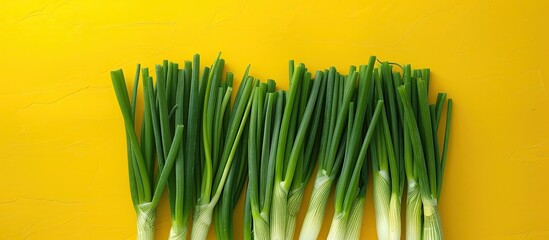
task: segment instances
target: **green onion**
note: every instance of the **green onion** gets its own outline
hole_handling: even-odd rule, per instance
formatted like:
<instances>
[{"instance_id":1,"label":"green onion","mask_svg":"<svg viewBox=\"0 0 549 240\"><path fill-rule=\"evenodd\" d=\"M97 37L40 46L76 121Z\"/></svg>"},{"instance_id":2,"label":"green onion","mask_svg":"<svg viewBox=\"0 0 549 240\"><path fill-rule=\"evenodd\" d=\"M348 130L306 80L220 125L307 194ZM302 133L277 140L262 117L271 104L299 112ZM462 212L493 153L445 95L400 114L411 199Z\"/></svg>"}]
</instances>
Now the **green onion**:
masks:
<instances>
[{"instance_id":1,"label":"green onion","mask_svg":"<svg viewBox=\"0 0 549 240\"><path fill-rule=\"evenodd\" d=\"M111 77L116 95L124 120L128 145L128 162L130 181L130 187L132 199L137 216L137 229L138 239L154 239L154 224L156 217L156 209L168 180L172 168L175 162L183 137L183 125L176 125L173 140L169 145L165 151L167 153L161 168L159 168L159 175L153 176L152 171L154 160L152 153L152 138L151 131L152 126L150 120L156 118L152 109L152 105L145 100L145 108L144 112L145 116L143 120L142 127L141 145L140 147L135 129L135 112L138 77L137 73L132 94L132 100L130 104L124 76L122 70L111 71ZM152 80L148 75L143 77L145 86L144 91L149 100L154 98ZM157 182L152 189L153 182ZM145 74L149 72L144 69Z\"/></svg>"},{"instance_id":2,"label":"green onion","mask_svg":"<svg viewBox=\"0 0 549 240\"><path fill-rule=\"evenodd\" d=\"M374 194L374 203L376 215L376 226L379 239L400 239L401 233L401 202L404 184L404 166L400 146L400 121L397 111L398 107L395 92L391 65L387 62L383 62L380 67L381 76L375 70L376 88L376 99L382 99L387 103L385 109L381 115L381 125L377 132L376 139L373 144L372 151L373 180Z\"/></svg>"},{"instance_id":3,"label":"green onion","mask_svg":"<svg viewBox=\"0 0 549 240\"><path fill-rule=\"evenodd\" d=\"M356 159L351 159L352 153L350 146L344 160L344 170L341 172L349 177L340 177L336 186L335 212L329 234L327 239L343 239L348 238L357 239L359 238L361 217L359 213L363 212L362 206L365 194L363 194L359 193L359 181L363 172L363 164L366 158L367 150L370 142L381 111L382 111L383 101L378 101L376 108L361 146L360 151ZM352 122L353 129L353 133L359 122L355 118ZM360 114L358 113L349 119L356 117ZM349 175L348 171L352 171L352 176ZM358 214L352 217L350 216L354 214ZM359 134L352 134L354 136Z\"/></svg>"},{"instance_id":4,"label":"green onion","mask_svg":"<svg viewBox=\"0 0 549 240\"><path fill-rule=\"evenodd\" d=\"M373 96L373 87L372 72L375 59L371 57L369 66L361 66L359 75L358 102L358 106L355 111L355 103L351 101L351 107L349 113L347 128L348 132L347 137L347 141L341 174L337 182L335 197L335 210L331 228L327 239L340 239L344 238L347 231L347 222L352 205L357 197L358 183L360 179L360 174L365 157L366 150L370 142L371 136L381 110L382 101L379 102L372 123L370 124L368 137L364 142L362 150L364 156L358 156L358 146L362 133L366 111L366 106Z\"/></svg>"},{"instance_id":5,"label":"green onion","mask_svg":"<svg viewBox=\"0 0 549 240\"><path fill-rule=\"evenodd\" d=\"M268 90L265 84L255 87L255 91L250 119L248 150L248 170L249 174L248 183L250 207L253 225L253 233L254 239L270 239L269 221L273 189L274 176L275 152L278 142L278 133L281 123L283 104L283 96L282 92L274 93L274 81L270 81L272 87Z\"/></svg>"},{"instance_id":6,"label":"green onion","mask_svg":"<svg viewBox=\"0 0 549 240\"><path fill-rule=\"evenodd\" d=\"M200 58L198 54L181 69L178 64L165 60L155 67L156 81L149 75L149 69L138 65L130 98L122 70L111 71L111 77L125 125L129 182L132 203L137 216L137 239L153 239L157 205L167 187L170 208L171 226L169 239L187 239L190 216L193 212L191 240L205 240L213 219L217 239L233 239L233 213L247 179L248 184L244 206L244 239L293 239L297 216L303 200L304 190L318 164L312 195L299 239L317 239L323 222L331 186L335 183L334 210L328 239L359 239L369 171L369 160L372 167L374 204L378 239L401 239L401 201L406 181L406 239L413 240L443 239L438 205L448 152L452 104L445 93L439 93L434 104L428 102L430 69L413 69L407 65L379 61L379 67L375 68L376 57L370 57L368 65L350 66L348 75L341 75L333 66L328 70L316 71L314 79L304 64L289 63L289 91L276 91L276 83L272 80L262 83L250 76L247 68L233 102L233 73L223 73L225 61L218 56L211 67L205 67L200 75ZM140 76L143 80L144 106L140 131L136 131L136 110ZM447 105L444 135L442 145L438 139L444 105ZM393 71L393 65L400 67L403 72Z\"/></svg>"},{"instance_id":7,"label":"green onion","mask_svg":"<svg viewBox=\"0 0 549 240\"><path fill-rule=\"evenodd\" d=\"M315 182L309 206L300 235L300 239L317 239L324 217L325 210L328 197L331 190L331 186L338 176L343 164L344 152L348 152L350 159L357 154L358 148L358 133L362 133L362 130L355 132L353 128L348 126L349 132L345 138L342 138L344 131L344 127L348 119L349 108L356 88L356 81L358 74L355 67L351 65L349 75L345 78L337 73L333 67L329 70L326 97L326 110L324 118L326 121L323 127L322 134L321 149L319 155L319 165ZM362 84L371 83L373 66L376 58L372 56L369 60L368 68L363 68L360 76ZM362 94L359 109L357 129L362 129L362 125L367 97L365 92L361 91ZM350 161L344 175L345 182L348 182L351 172ZM343 202L343 194L335 194L339 196L340 201ZM342 186L340 191L344 191Z\"/></svg>"},{"instance_id":8,"label":"green onion","mask_svg":"<svg viewBox=\"0 0 549 240\"><path fill-rule=\"evenodd\" d=\"M293 239L296 225L297 218L303 199L305 188L311 178L315 166L318 158L318 152L316 149L320 149L320 143L321 139L320 134L320 128L322 124L322 116L324 105L324 101L326 93L327 77L327 72L316 71L314 82L320 82L321 86L318 95L314 109L314 113L311 125L307 131L307 141L305 146L301 148L300 159L297 164L295 173L291 188L290 187L288 198L288 214L287 218L285 239ZM313 89L309 87L311 82L309 73L307 73L305 78L304 85L301 90L301 96L309 96ZM300 97L299 115L302 118L307 108L307 97Z\"/></svg>"},{"instance_id":9,"label":"green onion","mask_svg":"<svg viewBox=\"0 0 549 240\"><path fill-rule=\"evenodd\" d=\"M155 142L159 164L159 169L163 169L168 155L168 149L172 142L173 130L172 123L182 126L185 122L186 115L184 111L185 100L184 96L185 90L185 82L183 70L178 70L178 65L164 60L164 65L156 65L156 75L157 79L156 84L156 99L152 98L152 94L148 94L149 105L153 114L152 123L155 138ZM186 228L183 224L182 206L185 195L183 192L184 152L184 148L180 147L176 157L175 171L171 171L167 181L170 207L170 213L172 224L170 235L170 239L184 239L186 235ZM149 76L145 81L149 83L152 87L152 80ZM148 72L144 72L143 76L148 76Z\"/></svg>"},{"instance_id":10,"label":"green onion","mask_svg":"<svg viewBox=\"0 0 549 240\"><path fill-rule=\"evenodd\" d=\"M404 85L398 87L404 122L406 175L408 182L406 231L408 239L442 239L442 230L438 208L438 204L447 154L452 107L452 99L448 100L446 125L443 149L441 155L438 144L437 132L446 96L444 93L438 95L436 105L429 106L428 99L429 70L417 71L415 76L411 77L411 69L408 64L404 69Z\"/></svg>"},{"instance_id":11,"label":"green onion","mask_svg":"<svg viewBox=\"0 0 549 240\"><path fill-rule=\"evenodd\" d=\"M297 95L301 88L306 88L310 79L310 73L307 73L304 65L300 64L293 72L287 99L284 109L276 152L274 189L272 203L272 212L270 228L271 232L271 239L285 239L288 213L289 206L288 197L297 170L298 158L301 156L302 150L313 115L313 111L318 99L319 91L322 84L322 72L317 72L317 77L318 81L314 81L311 91L309 95ZM299 97L307 98L307 103L302 116L299 116ZM296 174L301 174L301 171Z\"/></svg>"},{"instance_id":12,"label":"green onion","mask_svg":"<svg viewBox=\"0 0 549 240\"><path fill-rule=\"evenodd\" d=\"M350 130L341 174L337 182L335 198L335 211L328 237L328 239L342 239L346 237L348 220L351 209L358 196L358 185L367 150L369 144L383 105L383 101L378 101L371 123L359 153L358 152L358 143L362 133L362 126L364 126L364 119L368 102L373 96L373 82L371 74L373 69L373 64L375 60L372 60L368 66L362 66L359 82L358 105L355 113L352 102L349 114L349 122L346 129Z\"/></svg>"},{"instance_id":13,"label":"green onion","mask_svg":"<svg viewBox=\"0 0 549 240\"><path fill-rule=\"evenodd\" d=\"M405 111L406 107L402 94L400 94L400 88L397 97L399 98L399 102L402 107L400 111L403 124L404 152L404 159L406 172L407 186L406 215L406 239L411 240L420 240L422 235L422 226L423 222L422 217L423 216L422 209L422 205L418 180L416 174L414 163L415 156L412 151L412 142L411 142L409 126L406 120L407 116ZM405 65L403 75L403 85L408 96L411 96L412 87L411 89L412 82L411 71L410 65Z\"/></svg>"},{"instance_id":14,"label":"green onion","mask_svg":"<svg viewBox=\"0 0 549 240\"><path fill-rule=\"evenodd\" d=\"M225 115L228 111L226 109L230 99L232 87L225 87L226 83L221 82L221 76L223 69L224 61L218 56L212 67L212 71L209 75L207 81L201 83L201 91L204 91L204 97L202 113L202 144L204 156L201 160L200 169L201 175L199 196L197 200L194 217L191 239L196 240L205 240L213 217L213 211L221 196L221 193L225 184L243 132L245 128L251 105L252 93L252 87L254 84L254 78L248 77L241 85L242 91L238 92L242 94L232 110L229 117ZM226 131L223 131L223 121L229 120Z\"/></svg>"},{"instance_id":15,"label":"green onion","mask_svg":"<svg viewBox=\"0 0 549 240\"><path fill-rule=\"evenodd\" d=\"M164 83L163 72L166 72L167 83L166 94L157 94L160 111L160 127L155 124L156 132L159 128L161 133L156 133L156 137L170 135L161 131L168 128L173 121L176 124L187 124L187 128L184 133L185 137L179 150L174 170L168 182L172 187L169 197L172 222L169 239L186 239L188 234L188 225L192 207L193 206L194 180L193 175L194 163L198 156L196 149L196 142L198 130L198 116L200 105L197 105L199 93L198 89L199 81L199 55L195 54L193 62L186 61L183 69L179 69L176 63L167 62L168 70L164 71L163 66L157 66L157 84L162 90ZM170 113L167 118L164 114L166 108L171 108L175 116L173 120ZM165 144L164 138L159 137L157 146L161 147ZM161 155L157 155L159 160L165 157ZM167 106L159 104L166 102ZM167 99L160 99L162 97Z\"/></svg>"},{"instance_id":16,"label":"green onion","mask_svg":"<svg viewBox=\"0 0 549 240\"><path fill-rule=\"evenodd\" d=\"M247 122L243 131L241 138L242 139L236 150L234 159L229 172L221 198L214 211L215 221L215 230L217 239L233 239L233 213L247 178L248 166L247 162L248 156L248 134L249 122ZM245 84L242 84L238 90L235 101L236 106L241 100ZM231 80L232 78L232 73L227 73L227 88L232 86ZM223 135L226 135L230 119L227 122L225 119L223 128L224 132ZM243 77L242 83L248 78L249 65Z\"/></svg>"},{"instance_id":17,"label":"green onion","mask_svg":"<svg viewBox=\"0 0 549 240\"><path fill-rule=\"evenodd\" d=\"M349 217L351 208L357 198L358 186L363 164L366 157L366 151L369 144L383 105L383 101L378 101L374 114L367 133L362 145L361 151L362 155L358 154L360 139L362 136L368 102L373 98L373 91L374 82L372 78L373 65L375 60L372 59L368 66L361 66L360 70L359 79L358 106L354 110L354 102L351 102L351 107L349 113L347 128L349 132L347 136L347 147L345 153L342 170L336 185L335 202L335 211L328 239L340 239L345 238L347 230L347 221Z\"/></svg>"}]
</instances>

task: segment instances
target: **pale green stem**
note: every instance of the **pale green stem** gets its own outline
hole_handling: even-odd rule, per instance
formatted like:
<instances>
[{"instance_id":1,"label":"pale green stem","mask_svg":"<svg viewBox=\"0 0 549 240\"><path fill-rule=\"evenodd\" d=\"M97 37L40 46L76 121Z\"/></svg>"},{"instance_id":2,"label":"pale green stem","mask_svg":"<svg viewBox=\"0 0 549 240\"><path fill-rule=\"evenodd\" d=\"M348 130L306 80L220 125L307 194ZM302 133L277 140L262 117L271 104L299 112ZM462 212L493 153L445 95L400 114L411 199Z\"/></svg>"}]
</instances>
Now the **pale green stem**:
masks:
<instances>
[{"instance_id":1,"label":"pale green stem","mask_svg":"<svg viewBox=\"0 0 549 240\"><path fill-rule=\"evenodd\" d=\"M438 240L443 239L441 223L436 199L425 199L424 197L423 201L424 219L424 223L423 232L424 240Z\"/></svg>"},{"instance_id":2,"label":"pale green stem","mask_svg":"<svg viewBox=\"0 0 549 240\"><path fill-rule=\"evenodd\" d=\"M285 240L285 232L287 212L287 192L284 188L284 182L282 181L274 186L274 190L272 202L271 226L271 240Z\"/></svg>"},{"instance_id":3,"label":"pale green stem","mask_svg":"<svg viewBox=\"0 0 549 240\"><path fill-rule=\"evenodd\" d=\"M397 193L392 193L390 201L389 218L389 239L392 240L400 240L401 234L401 197L400 195L399 197Z\"/></svg>"},{"instance_id":4,"label":"pale green stem","mask_svg":"<svg viewBox=\"0 0 549 240\"><path fill-rule=\"evenodd\" d=\"M383 240L389 240L389 231L390 227L389 220L389 212L391 192L391 188L389 180L389 175L388 171L384 170L376 171L374 169L373 176L374 202L376 222L376 227L378 239Z\"/></svg>"},{"instance_id":5,"label":"pale green stem","mask_svg":"<svg viewBox=\"0 0 549 240\"><path fill-rule=\"evenodd\" d=\"M212 221L213 209L212 205L208 204L204 204L196 207L196 211L195 211L192 229L191 240L206 240L209 230Z\"/></svg>"},{"instance_id":6,"label":"pale green stem","mask_svg":"<svg viewBox=\"0 0 549 240\"><path fill-rule=\"evenodd\" d=\"M188 228L188 227L174 221L173 220L172 225L170 231L169 240L185 240L187 236Z\"/></svg>"},{"instance_id":7,"label":"pale green stem","mask_svg":"<svg viewBox=\"0 0 549 240\"><path fill-rule=\"evenodd\" d=\"M269 225L267 221L260 215L261 216L254 217L253 225L253 229L254 239L259 240L269 240L270 238L270 234Z\"/></svg>"},{"instance_id":8,"label":"pale green stem","mask_svg":"<svg viewBox=\"0 0 549 240\"><path fill-rule=\"evenodd\" d=\"M323 171L316 177L309 206L301 231L299 239L302 240L316 240L320 231L323 221L325 213L327 201L330 193L332 183L332 179Z\"/></svg>"},{"instance_id":9,"label":"pale green stem","mask_svg":"<svg viewBox=\"0 0 549 240\"><path fill-rule=\"evenodd\" d=\"M302 201L304 194L304 187L303 183L300 187L291 191L289 196L288 199L288 214L287 219L285 239L289 240L290 239L294 239L294 235L295 231L297 216L302 203Z\"/></svg>"},{"instance_id":10,"label":"pale green stem","mask_svg":"<svg viewBox=\"0 0 549 240\"><path fill-rule=\"evenodd\" d=\"M406 209L406 240L421 240L422 232L422 203L419 190L419 186L416 181L412 179L408 179L408 187Z\"/></svg>"},{"instance_id":11,"label":"pale green stem","mask_svg":"<svg viewBox=\"0 0 549 240\"><path fill-rule=\"evenodd\" d=\"M347 232L345 236L345 240L359 240L360 238L360 234L362 227L362 223L364 208L364 204L365 196L359 196L354 202L352 208L351 206L351 210L347 225Z\"/></svg>"},{"instance_id":12,"label":"pale green stem","mask_svg":"<svg viewBox=\"0 0 549 240\"><path fill-rule=\"evenodd\" d=\"M150 240L154 239L154 232L156 216L156 209L151 209L151 203L146 203L138 205L137 224L137 240Z\"/></svg>"},{"instance_id":13,"label":"pale green stem","mask_svg":"<svg viewBox=\"0 0 549 240\"><path fill-rule=\"evenodd\" d=\"M333 218L327 239L330 240L341 240L345 239L347 227L347 219L348 215L344 213L339 213L341 214L335 214Z\"/></svg>"}]
</instances>

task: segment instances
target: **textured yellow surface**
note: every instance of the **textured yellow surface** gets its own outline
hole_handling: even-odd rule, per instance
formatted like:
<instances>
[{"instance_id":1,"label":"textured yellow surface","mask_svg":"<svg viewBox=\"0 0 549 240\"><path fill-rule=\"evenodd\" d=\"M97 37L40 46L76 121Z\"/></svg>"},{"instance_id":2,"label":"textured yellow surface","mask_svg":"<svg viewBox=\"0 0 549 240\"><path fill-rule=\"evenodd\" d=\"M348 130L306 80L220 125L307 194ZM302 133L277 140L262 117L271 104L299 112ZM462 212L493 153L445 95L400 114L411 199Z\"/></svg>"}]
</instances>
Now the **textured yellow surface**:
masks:
<instances>
[{"instance_id":1,"label":"textured yellow surface","mask_svg":"<svg viewBox=\"0 0 549 240\"><path fill-rule=\"evenodd\" d=\"M344 71L348 65L365 63L372 53L380 58L432 69L432 91L445 90L455 101L451 144L440 207L446 239L549 239L549 114L549 35L547 31L549 4L545 1L484 1L399 1L375 0L340 3L336 1L187 1L73 1L0 1L0 68L2 75L0 97L0 239L135 239L135 217L131 204L127 180L125 144L122 120L110 82L109 70L122 68L132 77L136 62L150 67L164 59L182 62L196 52L201 53L203 64L210 64L218 51L222 51L228 68L240 78L247 63L252 63L252 74L262 79L273 78L286 87L288 59L305 62L311 70L335 65ZM369 190L362 235L363 239L375 239L375 225L371 192ZM157 227L157 239L166 239L170 223L165 200L161 205ZM242 238L242 202L235 215L236 239ZM325 238L333 210L329 207L320 238ZM305 201L300 221L309 202Z\"/></svg>"}]
</instances>

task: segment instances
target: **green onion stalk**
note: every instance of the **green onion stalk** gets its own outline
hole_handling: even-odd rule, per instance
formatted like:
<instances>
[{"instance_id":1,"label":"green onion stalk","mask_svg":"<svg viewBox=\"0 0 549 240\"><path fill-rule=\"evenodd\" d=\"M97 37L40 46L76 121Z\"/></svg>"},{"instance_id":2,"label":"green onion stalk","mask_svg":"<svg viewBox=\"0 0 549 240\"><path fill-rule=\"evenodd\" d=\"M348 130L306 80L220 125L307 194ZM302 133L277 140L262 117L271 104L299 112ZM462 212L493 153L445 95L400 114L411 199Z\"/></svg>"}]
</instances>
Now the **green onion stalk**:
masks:
<instances>
[{"instance_id":1,"label":"green onion stalk","mask_svg":"<svg viewBox=\"0 0 549 240\"><path fill-rule=\"evenodd\" d=\"M447 101L446 123L442 153L438 141L438 130L443 110L446 100L446 93L438 93L436 104L429 105L428 101L429 75L429 70L425 69L412 71L410 65L405 65L403 83L398 86L398 95L402 114L404 134L404 154L407 182L408 182L406 231L407 239L443 239L442 230L438 208L438 201L440 197L441 188L448 148L452 107L452 98Z\"/></svg>"},{"instance_id":2,"label":"green onion stalk","mask_svg":"<svg viewBox=\"0 0 549 240\"><path fill-rule=\"evenodd\" d=\"M301 162L302 150L309 129L312 121L315 105L318 101L320 89L322 84L322 72L318 72L308 96L299 96L302 88L308 87L311 80L311 74L308 72L303 64L299 64L294 72L293 62L290 62L290 69L291 81L284 108L276 152L275 167L275 174L271 208L272 210L270 226L270 238L276 240L281 240L286 238L286 230L288 214L288 210L292 208L289 204L288 198L296 172L298 169L298 162ZM302 116L299 115L300 98L307 98L307 103ZM254 231L257 230L254 223ZM296 174L299 175L301 171Z\"/></svg>"},{"instance_id":3,"label":"green onion stalk","mask_svg":"<svg viewBox=\"0 0 549 240\"><path fill-rule=\"evenodd\" d=\"M330 230L328 235L328 239L360 239L360 233L362 221L362 216L366 190L368 168L365 163L367 156L367 151L377 124L383 104L382 100L377 102L375 112L370 121L371 121L367 132L361 145L360 151L356 161L353 161L356 167L352 170L352 174L347 185L343 185L339 179L336 188L336 195L339 191L338 188L346 191L342 201L336 198L335 206L336 210L333 217ZM351 162L351 160L346 156L344 161ZM353 120L350 120L349 123L354 125ZM345 151L350 151L348 146ZM355 118L350 115L349 119ZM342 187L348 187L345 189ZM352 111L354 116L354 111Z\"/></svg>"},{"instance_id":4,"label":"green onion stalk","mask_svg":"<svg viewBox=\"0 0 549 240\"><path fill-rule=\"evenodd\" d=\"M135 110L137 102L136 99L138 87L140 65L138 65L132 93L131 104L129 98L125 80L122 70L111 71L111 77L116 96L123 116L126 133L127 142L128 166L130 189L132 202L137 215L137 239L154 239L154 225L156 217L156 209L167 184L170 173L175 163L178 152L184 136L183 125L177 124L169 144L165 144L165 149L155 149L161 155L166 157L158 160L158 175L154 175L155 162L154 151L155 153L154 143L156 138L153 134L154 130L152 120L158 117L155 113L156 107L156 101L161 100L155 92L152 82L152 78L148 76L148 70L143 68L144 90L145 100L144 115L141 128L141 138L139 142L135 128Z\"/></svg>"},{"instance_id":5,"label":"green onion stalk","mask_svg":"<svg viewBox=\"0 0 549 240\"><path fill-rule=\"evenodd\" d=\"M194 163L199 155L196 149L196 142L198 130L199 110L198 97L199 57L197 53L192 61L186 61L183 69L179 69L177 64L165 60L162 65L156 65L156 99L148 98L151 104L156 105L150 108L153 114L152 123L155 140L155 146L160 167L168 155L167 149L171 143L176 125L186 125L187 127L183 133L184 137L177 153L174 169L170 174L167 184L170 208L171 224L169 239L187 239L189 218L193 204L194 181L193 176ZM143 77L148 78L148 71L143 71Z\"/></svg>"},{"instance_id":6,"label":"green onion stalk","mask_svg":"<svg viewBox=\"0 0 549 240\"><path fill-rule=\"evenodd\" d=\"M247 187L246 193L244 207L244 216L243 235L243 239L246 240L252 240L254 239L253 228L253 222L251 208L250 197L250 193L251 189Z\"/></svg>"},{"instance_id":7,"label":"green onion stalk","mask_svg":"<svg viewBox=\"0 0 549 240\"><path fill-rule=\"evenodd\" d=\"M407 184L406 220L406 239L411 240L422 240L423 224L423 209L418 180L416 174L417 171L414 165L414 157L410 135L409 125L406 121L405 107L403 103L403 99L398 99L402 107L401 112L403 117L404 141L404 156L406 172ZM403 72L403 80L402 85L406 86L407 96L412 97L411 90L412 78L410 65L405 65ZM413 101L417 108L417 92L414 92L414 96ZM414 77L414 85L416 88L417 79ZM418 110L413 110L413 114L415 117ZM402 97L400 93L397 96Z\"/></svg>"},{"instance_id":8,"label":"green onion stalk","mask_svg":"<svg viewBox=\"0 0 549 240\"><path fill-rule=\"evenodd\" d=\"M327 78L328 76L327 71L322 72L318 71L317 72L314 80L307 80L311 77L308 73L305 77L301 91L299 102L298 119L302 119L307 108L307 98L311 93L314 81L321 81L321 85L311 120L312 122L306 134L309 141L306 141L305 146L301 148L300 157L301 160L297 162L295 173L291 187L288 194L288 211L285 234L285 239L293 239L297 220L297 216L301 207L304 194L305 188L311 178L315 166L318 158L318 152L316 149L320 149L322 117L326 92Z\"/></svg>"},{"instance_id":9,"label":"green onion stalk","mask_svg":"<svg viewBox=\"0 0 549 240\"><path fill-rule=\"evenodd\" d=\"M347 143L341 173L337 182L335 190L335 210L330 230L328 235L328 239L345 239L349 224L353 224L348 221L351 214L352 207L358 199L359 189L358 185L362 176L363 165L366 158L366 153L381 111L383 106L383 101L379 100L376 106L374 115L369 117L371 118L365 138L363 138L363 128L366 124L366 115L368 103L372 101L374 91L374 83L372 75L374 60L372 60L368 66L361 66L359 72L357 106L354 101L350 103L350 108L348 114L347 133ZM350 234L356 235L355 232ZM361 209L354 209L361 211Z\"/></svg>"},{"instance_id":10,"label":"green onion stalk","mask_svg":"<svg viewBox=\"0 0 549 240\"><path fill-rule=\"evenodd\" d=\"M234 159L230 169L223 191L223 193L217 205L214 210L215 225L215 231L217 239L233 239L233 216L234 210L239 199L247 178L248 138L248 129L249 121L244 126L241 138L242 139L236 150ZM240 102L245 88L241 85L236 95L235 102L236 106ZM229 71L226 76L227 82L230 87L232 87L232 75ZM223 131L223 135L226 135L228 129L230 118L229 121L224 121ZM245 72L243 81L248 78L249 65ZM227 114L224 116L229 117L234 116L234 114L230 116Z\"/></svg>"},{"instance_id":11,"label":"green onion stalk","mask_svg":"<svg viewBox=\"0 0 549 240\"><path fill-rule=\"evenodd\" d=\"M201 127L202 131L202 149L200 165L200 189L197 200L193 218L193 225L191 237L192 240L202 240L206 239L212 221L214 209L220 198L224 185L226 181L242 135L244 131L250 110L254 81L253 77L248 77L246 73L240 87L242 91L238 91L241 95L236 97L234 107L229 111L228 107L232 93L232 84L222 80L222 76L224 64L224 60L218 56L213 65L210 73L205 83L201 83L201 90L204 94L203 102Z\"/></svg>"},{"instance_id":12,"label":"green onion stalk","mask_svg":"<svg viewBox=\"0 0 549 240\"><path fill-rule=\"evenodd\" d=\"M282 119L283 103L283 91L275 92L275 82L269 79L268 83L256 84L250 119L248 149L248 171L249 175L248 180L248 192L252 221L254 239L270 239L270 231L269 224L274 178L274 171L278 139L278 135Z\"/></svg>"},{"instance_id":13,"label":"green onion stalk","mask_svg":"<svg viewBox=\"0 0 549 240\"><path fill-rule=\"evenodd\" d=\"M350 211L349 217L347 225L347 231L345 235L345 239L360 239L360 235L362 227L362 223L364 210L364 205L366 194L366 189L368 182L368 176L370 171L368 161L371 161L371 154L364 152L365 156L364 163L362 164L361 175L358 182L358 192ZM375 113L376 112L372 113L373 105L373 100L368 106L367 111L368 117L367 121L372 124L378 125L374 123L375 117ZM368 136L368 132L366 132L365 141L367 140ZM359 152L359 159L362 159L362 156ZM383 108L380 105L379 112ZM368 149L363 151L372 151ZM371 130L375 132L375 129ZM369 140L371 144L371 139ZM373 136L369 137L373 138Z\"/></svg>"},{"instance_id":14,"label":"green onion stalk","mask_svg":"<svg viewBox=\"0 0 549 240\"><path fill-rule=\"evenodd\" d=\"M355 67L351 65L349 73L346 77L339 74L332 66L328 72L326 92L326 103L323 126L321 136L321 145L318 158L319 162L315 181L312 194L306 216L300 234L300 239L311 240L317 239L319 233L323 222L327 201L331 190L332 185L339 175L348 142L350 138L351 132L345 133L344 128L348 121L348 115L351 101L356 93L356 81L358 74ZM376 58L373 55L369 60L368 66L373 67ZM362 72L362 77L367 77L371 78L371 73Z\"/></svg>"},{"instance_id":15,"label":"green onion stalk","mask_svg":"<svg viewBox=\"0 0 549 240\"><path fill-rule=\"evenodd\" d=\"M368 166L366 162L363 165L361 177L358 186L358 194L351 208L349 217L347 225L347 229L345 237L347 239L360 239L360 235L362 227L363 214L364 210L364 205L366 194L366 188L368 176Z\"/></svg>"},{"instance_id":16,"label":"green onion stalk","mask_svg":"<svg viewBox=\"0 0 549 240\"><path fill-rule=\"evenodd\" d=\"M401 202L404 186L404 175L405 177L403 158L400 142L402 131L399 127L400 125L399 109L395 92L393 75L391 66L388 62L383 62L380 67L379 71L375 71L374 75L376 82L376 98L385 101L385 107L381 114L380 125L376 134L376 138L372 144L372 156L374 199L377 235L379 239L400 239L401 235Z\"/></svg>"},{"instance_id":17,"label":"green onion stalk","mask_svg":"<svg viewBox=\"0 0 549 240\"><path fill-rule=\"evenodd\" d=\"M165 60L162 65L156 65L156 100L149 97L150 105L154 102L155 106L151 107L153 132L155 137L155 142L157 157L159 164L159 168L162 168L163 163L167 157L169 146L172 140L172 123L184 125L186 114L184 111L185 99L185 74L183 70L178 69L178 65ZM183 193L184 183L182 180L184 173L183 163L184 163L184 148L180 146L176 156L174 171L170 171L167 184L172 225L170 233L170 239L183 239L184 226L180 224L182 221L182 203L185 196ZM148 71L143 71L143 77L148 78ZM185 144L183 139L182 144Z\"/></svg>"},{"instance_id":18,"label":"green onion stalk","mask_svg":"<svg viewBox=\"0 0 549 240\"><path fill-rule=\"evenodd\" d=\"M214 210L215 230L217 240L218 239L226 239L230 240L234 238L233 233L234 225L233 216L234 210L239 199L246 181L248 169L247 159L248 153L248 127L249 123L247 123L241 138L242 138L241 143L238 147L235 154L235 159L230 169L223 192L219 202Z\"/></svg>"}]
</instances>

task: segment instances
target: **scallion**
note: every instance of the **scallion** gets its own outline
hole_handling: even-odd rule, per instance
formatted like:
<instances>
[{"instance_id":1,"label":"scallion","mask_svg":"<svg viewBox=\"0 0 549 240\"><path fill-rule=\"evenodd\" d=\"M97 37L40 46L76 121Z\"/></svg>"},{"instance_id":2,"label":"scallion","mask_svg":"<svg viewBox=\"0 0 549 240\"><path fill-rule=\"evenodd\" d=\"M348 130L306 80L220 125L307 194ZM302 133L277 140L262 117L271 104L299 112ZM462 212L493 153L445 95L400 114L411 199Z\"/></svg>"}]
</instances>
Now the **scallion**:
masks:
<instances>
[{"instance_id":1,"label":"scallion","mask_svg":"<svg viewBox=\"0 0 549 240\"><path fill-rule=\"evenodd\" d=\"M201 88L204 92L204 97L202 113L202 138L203 156L200 164L201 168L200 193L196 204L191 239L196 240L205 240L212 220L213 210L219 200L240 141L241 136L244 131L249 114L252 96L252 87L254 84L254 79L250 77L245 78L240 87L244 89L238 93L242 94L230 113L228 118L224 115L228 112L226 109L230 99L232 87L224 87L224 83L221 81L224 61L218 57L212 67L212 71L209 75L207 80L201 84ZM226 131L222 131L223 121L229 121Z\"/></svg>"}]
</instances>

